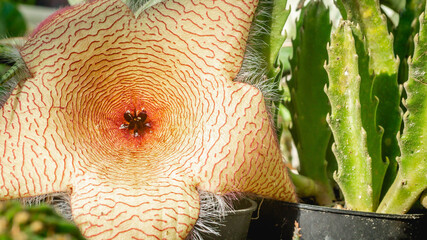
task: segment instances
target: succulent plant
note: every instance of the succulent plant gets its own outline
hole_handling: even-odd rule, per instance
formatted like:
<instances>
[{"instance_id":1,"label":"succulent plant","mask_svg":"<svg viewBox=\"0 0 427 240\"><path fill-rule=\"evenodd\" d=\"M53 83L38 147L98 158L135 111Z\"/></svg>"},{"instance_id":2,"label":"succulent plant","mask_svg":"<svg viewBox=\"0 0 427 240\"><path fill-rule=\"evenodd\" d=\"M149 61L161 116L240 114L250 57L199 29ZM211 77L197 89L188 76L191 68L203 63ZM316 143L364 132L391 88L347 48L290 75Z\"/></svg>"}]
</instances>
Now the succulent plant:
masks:
<instances>
[{"instance_id":1,"label":"succulent plant","mask_svg":"<svg viewBox=\"0 0 427 240\"><path fill-rule=\"evenodd\" d=\"M427 95L426 89L425 40L425 14L419 17L419 29L408 30L408 19L415 14L414 6L425 8L425 1L407 1L406 10L402 11L400 24L404 25L396 28L394 37L389 33L386 17L381 13L379 1L373 0L360 1L352 0L343 0L336 3L344 19L331 35L329 40L312 37L315 31L305 32L307 28L318 26L319 22L307 20L315 17L321 3L310 3L303 10L303 17L298 25L300 30L294 44L294 55L291 63L293 71L291 80L288 84L292 94L297 88L306 94L293 94L289 108L293 117L293 127L299 131L295 136L302 166L300 173L313 181L299 181L302 177L294 176L297 189L312 186L305 183L319 185L327 183L329 179L325 177L321 180L312 176L314 172L326 172L325 162L332 165L336 160L337 168L333 177L343 195L346 207L353 210L387 213L407 213L427 187L427 147L426 143L427 123L426 105ZM313 134L322 126L319 121L313 121L300 127L305 121L313 120L318 113L310 109L326 109L330 106L331 110L326 119L332 132L331 140L334 159L328 157L327 135ZM314 71L319 64L315 56L325 49L327 40L328 59L325 68L328 76L326 81L325 92L328 99L327 103L321 100L324 96L320 92L324 74L323 70ZM394 54L394 50L404 59L411 55L411 49L405 48L414 32L418 33L415 39L415 49L409 65L399 64L399 60ZM300 146L300 136L316 139L324 136L323 140L316 144ZM305 46L323 42L323 46L319 46L317 52L300 50ZM323 190L317 186L310 194L315 197L319 203L319 192ZM309 109L293 107L304 102L310 105ZM302 157L308 152L317 152L319 157L312 153L308 159ZM402 98L398 82L403 82L404 90ZM300 72L316 73L309 77L301 76ZM302 63L301 59L305 59L313 65ZM298 39L309 39L307 44ZM396 9L402 9L402 6L392 5ZM409 79L403 78L409 70Z\"/></svg>"},{"instance_id":2,"label":"succulent plant","mask_svg":"<svg viewBox=\"0 0 427 240\"><path fill-rule=\"evenodd\" d=\"M327 162L325 158L330 139L331 133L326 121L326 115L330 109L327 98L323 91L323 86L327 83L328 79L327 73L323 68L323 64L327 57L327 52L325 46L329 40L331 29L329 17L329 13L326 8L321 2L317 2L306 7L302 13L297 24L298 33L292 44L294 49L293 56L291 60L291 78L287 83L290 93L290 101L287 106L292 114L292 124L291 131L298 153L301 162L300 173L316 182L317 191L315 191L315 196L318 202L323 205L331 204L335 197L333 191L327 172ZM293 181L298 181L295 177Z\"/></svg>"},{"instance_id":3,"label":"succulent plant","mask_svg":"<svg viewBox=\"0 0 427 240\"><path fill-rule=\"evenodd\" d=\"M372 93L372 86L373 82L367 71L367 55L362 43L360 49L356 49L357 44L354 38L350 22L344 22L334 33L328 50L329 60L326 67L329 77L329 83L326 92L329 98L332 110L327 119L333 133L334 138L333 151L338 162L338 170L334 177L343 193L348 209L374 211L374 205L378 204L382 183L387 166L382 160L380 148L383 131L375 124L378 101Z\"/></svg>"},{"instance_id":4,"label":"succulent plant","mask_svg":"<svg viewBox=\"0 0 427 240\"><path fill-rule=\"evenodd\" d=\"M282 93L279 84L284 64L276 57L285 38L281 31L289 13L285 8L286 1L213 1L178 1L100 0L90 1L76 0L77 5L60 10L46 20L21 44L0 41L0 56L15 63L0 79L0 199L12 199L59 192L70 194L74 220L85 237L92 239L119 238L186 238L198 220L205 191L220 196L238 192L245 192L286 201L297 201L278 145L272 118L282 107L276 97ZM401 21L394 31L389 30L387 20L381 12L379 0L337 0L336 4L344 20L334 31L330 23L328 10L321 2L311 2L305 7L298 23L297 37L293 41L294 54L291 60L290 99L286 104L291 112L293 136L299 153L300 175L293 174L292 178L299 193L314 196L319 203L329 205L335 200L334 187L338 184L348 209L389 213L406 213L420 197L421 203L427 205L426 123L427 119L426 42L425 14L417 17L425 7L425 1L408 0L404 8L394 1L383 1L401 13ZM336 170L332 177L330 173L336 163Z\"/></svg>"},{"instance_id":5,"label":"succulent plant","mask_svg":"<svg viewBox=\"0 0 427 240\"><path fill-rule=\"evenodd\" d=\"M399 170L395 180L379 206L378 211L384 213L398 213L407 212L418 198L427 188L427 79L426 75L427 65L427 28L426 10L419 18L420 26L419 32L415 37L415 47L413 56L409 60L409 77L408 81L404 83L407 97L404 101L406 111L403 116L404 124L404 128L399 140L400 149L402 154L398 159L399 166Z\"/></svg>"}]
</instances>

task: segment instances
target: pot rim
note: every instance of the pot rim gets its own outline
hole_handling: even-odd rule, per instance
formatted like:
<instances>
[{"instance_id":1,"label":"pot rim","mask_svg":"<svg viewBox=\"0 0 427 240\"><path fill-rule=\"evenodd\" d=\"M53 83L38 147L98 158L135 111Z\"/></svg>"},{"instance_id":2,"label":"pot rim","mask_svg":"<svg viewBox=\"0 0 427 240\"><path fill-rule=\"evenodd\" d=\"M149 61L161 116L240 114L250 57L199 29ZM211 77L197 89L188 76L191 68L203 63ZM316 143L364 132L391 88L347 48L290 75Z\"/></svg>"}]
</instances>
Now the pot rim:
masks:
<instances>
[{"instance_id":1,"label":"pot rim","mask_svg":"<svg viewBox=\"0 0 427 240\"><path fill-rule=\"evenodd\" d=\"M364 217L393 219L408 220L413 220L425 218L427 215L426 213L399 214L389 214L370 212L357 211L344 209L338 209L330 207L314 205L307 204L303 203L299 203L281 202L282 204L287 205L291 207L308 210L320 212L331 213L346 215L364 216Z\"/></svg>"},{"instance_id":2,"label":"pot rim","mask_svg":"<svg viewBox=\"0 0 427 240\"><path fill-rule=\"evenodd\" d=\"M240 201L248 201L250 204L250 206L243 208L239 209L235 209L231 211L226 211L225 215L242 215L254 212L257 208L258 205L257 204L255 201L249 198L246 197L239 200Z\"/></svg>"}]
</instances>

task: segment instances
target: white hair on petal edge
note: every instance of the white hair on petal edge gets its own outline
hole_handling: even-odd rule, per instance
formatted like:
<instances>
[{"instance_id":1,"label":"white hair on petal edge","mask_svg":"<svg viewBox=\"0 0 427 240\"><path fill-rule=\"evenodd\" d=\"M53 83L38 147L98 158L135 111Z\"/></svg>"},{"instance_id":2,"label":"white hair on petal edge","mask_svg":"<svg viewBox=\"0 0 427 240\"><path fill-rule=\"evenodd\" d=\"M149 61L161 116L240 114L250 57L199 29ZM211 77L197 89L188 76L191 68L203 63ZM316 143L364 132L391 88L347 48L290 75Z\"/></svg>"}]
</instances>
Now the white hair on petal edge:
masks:
<instances>
[{"instance_id":1,"label":"white hair on petal edge","mask_svg":"<svg viewBox=\"0 0 427 240\"><path fill-rule=\"evenodd\" d=\"M20 201L23 205L29 205L27 206L38 205L44 203L53 206L56 212L66 219L72 221L71 207L70 202L70 196L68 193L64 192L57 192L59 193L54 193L43 195L33 197L21 198Z\"/></svg>"},{"instance_id":2,"label":"white hair on petal edge","mask_svg":"<svg viewBox=\"0 0 427 240\"><path fill-rule=\"evenodd\" d=\"M0 72L0 107L2 107L5 103L9 97L11 93L15 88L21 81L31 76L20 54L18 49L14 47L5 45L0 45L0 62L7 64L12 66L2 76Z\"/></svg>"},{"instance_id":3,"label":"white hair on petal edge","mask_svg":"<svg viewBox=\"0 0 427 240\"><path fill-rule=\"evenodd\" d=\"M165 0L122 0L134 13L135 16L138 16L141 12L158 3L163 1Z\"/></svg>"},{"instance_id":4,"label":"white hair on petal edge","mask_svg":"<svg viewBox=\"0 0 427 240\"><path fill-rule=\"evenodd\" d=\"M268 101L276 101L281 97L276 90L277 87L273 80L267 77L267 63L262 52L258 50L262 46L268 47L268 44L261 37L270 34L270 28L269 23L259 19L271 19L271 9L274 4L272 0L267 0L265 1L260 1L253 21L250 30L243 62L240 70L234 81L247 83L256 87L263 93L264 98Z\"/></svg>"},{"instance_id":5,"label":"white hair on petal edge","mask_svg":"<svg viewBox=\"0 0 427 240\"><path fill-rule=\"evenodd\" d=\"M188 236L187 240L203 240L203 234L212 236L214 235L219 236L218 228L222 225L222 222L227 214L234 212L233 202L243 197L243 193L231 193L224 195L220 195L208 192L203 191L199 191L200 204L200 208L199 217L195 225Z\"/></svg>"},{"instance_id":6,"label":"white hair on petal edge","mask_svg":"<svg viewBox=\"0 0 427 240\"><path fill-rule=\"evenodd\" d=\"M11 65L15 63L22 63L24 62L20 54L18 49L22 47L25 43L26 39L22 37L17 37L15 38L10 38L0 39L0 58L2 62Z\"/></svg>"}]
</instances>

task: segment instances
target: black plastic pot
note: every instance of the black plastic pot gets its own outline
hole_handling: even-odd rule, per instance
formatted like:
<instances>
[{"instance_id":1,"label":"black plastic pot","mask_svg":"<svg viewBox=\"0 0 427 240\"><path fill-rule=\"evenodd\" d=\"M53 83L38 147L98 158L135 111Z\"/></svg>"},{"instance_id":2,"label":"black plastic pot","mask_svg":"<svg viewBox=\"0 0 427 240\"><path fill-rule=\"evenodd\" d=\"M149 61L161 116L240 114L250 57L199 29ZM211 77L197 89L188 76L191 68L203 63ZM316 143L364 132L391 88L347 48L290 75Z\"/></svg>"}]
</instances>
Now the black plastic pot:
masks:
<instances>
[{"instance_id":1,"label":"black plastic pot","mask_svg":"<svg viewBox=\"0 0 427 240\"><path fill-rule=\"evenodd\" d=\"M260 207L259 212L259 219L252 220L247 240L269 239L273 240L280 239L292 239L297 223L299 238L303 240L365 240L402 239L427 240L427 214L408 214L402 215L380 214L336 209L305 204L288 203L270 200L265 200Z\"/></svg>"},{"instance_id":2,"label":"black plastic pot","mask_svg":"<svg viewBox=\"0 0 427 240\"><path fill-rule=\"evenodd\" d=\"M256 202L248 198L244 198L233 204L236 211L227 213L221 224L218 229L221 236L211 235L206 235L202 234L203 240L246 240L248 232L252 214L256 210L257 206Z\"/></svg>"}]
</instances>

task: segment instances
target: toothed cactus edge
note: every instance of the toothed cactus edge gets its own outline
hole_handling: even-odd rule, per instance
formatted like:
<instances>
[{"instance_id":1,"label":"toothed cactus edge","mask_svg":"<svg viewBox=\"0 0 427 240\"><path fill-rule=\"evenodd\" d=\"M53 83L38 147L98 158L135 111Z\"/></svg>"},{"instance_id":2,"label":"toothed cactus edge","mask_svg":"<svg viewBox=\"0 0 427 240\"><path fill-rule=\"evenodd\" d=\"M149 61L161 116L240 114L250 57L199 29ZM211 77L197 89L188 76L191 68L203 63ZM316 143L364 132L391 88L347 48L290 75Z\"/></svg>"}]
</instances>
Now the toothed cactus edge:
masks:
<instances>
[{"instance_id":1,"label":"toothed cactus edge","mask_svg":"<svg viewBox=\"0 0 427 240\"><path fill-rule=\"evenodd\" d=\"M414 56L409 61L409 79L404 85L407 95L407 97L404 103L407 110L404 115L404 129L399 141L402 154L398 160L399 168L397 176L393 184L387 193L378 209L379 213L389 213L402 214L407 212L425 189L427 189L427 81L426 76L427 64L427 41L426 17L424 12L420 18L420 30L414 41L415 45Z\"/></svg>"},{"instance_id":2,"label":"toothed cactus edge","mask_svg":"<svg viewBox=\"0 0 427 240\"><path fill-rule=\"evenodd\" d=\"M326 46L329 39L332 26L329 17L329 11L322 2L312 2L303 9L303 13L297 23L297 34L293 42L293 56L290 62L291 64L292 77L287 84L290 90L291 101L286 103L292 115L292 123L291 132L297 148L300 164L300 174L313 180L316 185L315 188L300 187L304 193L309 189L313 189L313 194L317 202L322 205L330 205L335 198L332 187L331 181L326 173L327 163L325 158L331 132L325 120L327 114L330 110L327 97L321 89L328 81L328 77L323 65L327 58ZM298 189L299 183L301 179L296 179L295 175L291 175Z\"/></svg>"},{"instance_id":3,"label":"toothed cactus edge","mask_svg":"<svg viewBox=\"0 0 427 240\"><path fill-rule=\"evenodd\" d=\"M344 6L349 20L356 24L360 25L361 31L366 40L366 44L369 54L369 72L372 76L373 80L373 93L379 100L378 108L376 112L376 123L384 129L381 146L382 157L384 162L390 162L384 185L385 190L390 186L396 174L396 157L400 155L399 148L396 136L400 129L401 120L400 107L400 95L397 77L399 62L395 57L393 51L393 43L394 37L388 32L386 16L380 11L380 4L378 0L367 0L363 1L355 0L341 0Z\"/></svg>"},{"instance_id":4,"label":"toothed cactus edge","mask_svg":"<svg viewBox=\"0 0 427 240\"><path fill-rule=\"evenodd\" d=\"M332 36L330 45L328 47L329 59L328 63L325 67L328 73L329 79L329 85L324 88L331 104L331 114L326 117L334 136L335 142L332 147L338 163L338 171L334 173L334 178L342 190L346 203L346 207L353 210L364 211L375 211L376 207L378 203L380 188L385 171L386 165L381 166L382 176L375 176L374 168L381 159L377 154L370 154L372 148L369 144L378 145L381 139L376 139L376 143L371 141L369 136L381 134L373 127L368 126L376 123L374 117L372 123L368 124L363 119L364 115L372 115L375 116L376 104L367 105L372 99L371 94L360 94L365 91L361 87L370 87L361 84L361 76L359 72L359 60L352 31L352 23L344 20ZM367 106L362 107L361 103Z\"/></svg>"}]
</instances>

